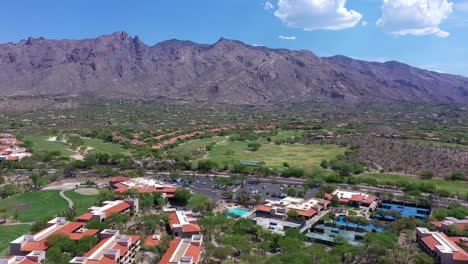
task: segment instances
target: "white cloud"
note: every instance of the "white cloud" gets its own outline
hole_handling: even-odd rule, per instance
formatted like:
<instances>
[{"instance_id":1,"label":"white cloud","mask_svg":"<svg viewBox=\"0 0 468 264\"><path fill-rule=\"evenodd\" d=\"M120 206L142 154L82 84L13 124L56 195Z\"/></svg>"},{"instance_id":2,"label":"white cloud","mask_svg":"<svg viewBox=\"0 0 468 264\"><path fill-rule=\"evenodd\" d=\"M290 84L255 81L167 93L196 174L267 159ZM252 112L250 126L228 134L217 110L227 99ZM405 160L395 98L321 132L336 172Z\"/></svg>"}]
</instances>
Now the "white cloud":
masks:
<instances>
[{"instance_id":1,"label":"white cloud","mask_svg":"<svg viewBox=\"0 0 468 264\"><path fill-rule=\"evenodd\" d=\"M297 38L294 36L287 36L279 35L278 38L285 40L294 40Z\"/></svg>"},{"instance_id":2,"label":"white cloud","mask_svg":"<svg viewBox=\"0 0 468 264\"><path fill-rule=\"evenodd\" d=\"M362 21L361 24L364 28L365 27L368 25L368 22L366 21Z\"/></svg>"},{"instance_id":3,"label":"white cloud","mask_svg":"<svg viewBox=\"0 0 468 264\"><path fill-rule=\"evenodd\" d=\"M274 5L270 2L265 2L264 7L265 10L273 9L274 7Z\"/></svg>"},{"instance_id":4,"label":"white cloud","mask_svg":"<svg viewBox=\"0 0 468 264\"><path fill-rule=\"evenodd\" d=\"M355 26L362 18L361 14L353 10L348 10L345 6L347 0L278 0L278 9L274 12L275 16L285 23L290 27L297 28L302 28L305 30L316 30L320 29L335 30L343 29Z\"/></svg>"},{"instance_id":5,"label":"white cloud","mask_svg":"<svg viewBox=\"0 0 468 264\"><path fill-rule=\"evenodd\" d=\"M401 35L405 35L409 34L416 35L425 35L434 34L440 37L447 37L451 34L440 29L439 26L452 12L452 8L453 4L447 0L384 0L382 7L382 17L378 20L376 24L381 27L387 33Z\"/></svg>"}]
</instances>

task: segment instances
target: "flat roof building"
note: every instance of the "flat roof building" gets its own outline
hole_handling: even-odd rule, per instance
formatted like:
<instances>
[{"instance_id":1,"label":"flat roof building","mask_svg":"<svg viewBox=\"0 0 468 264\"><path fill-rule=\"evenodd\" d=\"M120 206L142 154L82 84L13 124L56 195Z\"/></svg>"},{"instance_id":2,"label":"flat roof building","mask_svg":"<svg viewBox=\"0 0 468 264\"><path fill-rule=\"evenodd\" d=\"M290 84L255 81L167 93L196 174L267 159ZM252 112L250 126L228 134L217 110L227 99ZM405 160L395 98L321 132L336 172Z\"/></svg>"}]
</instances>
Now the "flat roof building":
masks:
<instances>
[{"instance_id":1,"label":"flat roof building","mask_svg":"<svg viewBox=\"0 0 468 264\"><path fill-rule=\"evenodd\" d=\"M447 217L442 221L437 221L429 222L432 224L438 227L440 232L446 233L447 235L449 227L453 225L462 230L467 230L468 228L468 216L464 216L466 217L463 219L459 219L452 217Z\"/></svg>"},{"instance_id":2,"label":"flat roof building","mask_svg":"<svg viewBox=\"0 0 468 264\"><path fill-rule=\"evenodd\" d=\"M336 190L330 194L325 194L325 199L330 200L336 195L339 199L340 203L351 206L355 207L366 206L364 207L369 207L373 206L374 208L378 205L375 203L376 199L376 198L369 195L369 194L361 192L345 190L338 189Z\"/></svg>"},{"instance_id":3,"label":"flat roof building","mask_svg":"<svg viewBox=\"0 0 468 264\"><path fill-rule=\"evenodd\" d=\"M8 258L4 259L0 259L0 264L44 264L45 262L45 251L34 251L27 254L29 255L23 256L9 256Z\"/></svg>"},{"instance_id":4,"label":"flat roof building","mask_svg":"<svg viewBox=\"0 0 468 264\"><path fill-rule=\"evenodd\" d=\"M186 237L190 237L196 234L201 234L201 227L197 223L197 219L193 217L193 213L194 212L190 211L165 210L169 213L169 226L171 231L175 236Z\"/></svg>"},{"instance_id":5,"label":"flat roof building","mask_svg":"<svg viewBox=\"0 0 468 264\"><path fill-rule=\"evenodd\" d=\"M75 257L68 263L73 264L128 264L134 262L136 253L140 250L140 236L134 235L126 235L120 234L118 230L104 229L100 234L101 241L82 257Z\"/></svg>"},{"instance_id":6,"label":"flat roof building","mask_svg":"<svg viewBox=\"0 0 468 264\"><path fill-rule=\"evenodd\" d=\"M91 207L87 210L89 212L75 218L80 222L86 222L91 220L95 220L101 222L102 222L108 217L115 213L134 213L138 212L139 208L139 202L138 198L128 198L130 199L123 200L109 201L105 201L101 207Z\"/></svg>"},{"instance_id":7,"label":"flat roof building","mask_svg":"<svg viewBox=\"0 0 468 264\"><path fill-rule=\"evenodd\" d=\"M194 235L190 238L183 239L181 238L177 238L171 241L168 249L161 259L159 264L194 264L201 263L201 258L203 239L203 235Z\"/></svg>"},{"instance_id":8,"label":"flat roof building","mask_svg":"<svg viewBox=\"0 0 468 264\"><path fill-rule=\"evenodd\" d=\"M164 193L164 198L170 198L174 197L174 195L177 189L173 185L167 184L161 181L153 180L155 179L135 178L130 179L123 177L114 177L116 178L111 178L109 182L112 187L116 188L114 192L120 193L124 192L130 189L134 189L141 193L150 193L157 192Z\"/></svg>"},{"instance_id":9,"label":"flat roof building","mask_svg":"<svg viewBox=\"0 0 468 264\"><path fill-rule=\"evenodd\" d=\"M464 264L468 263L468 253L463 249L455 243L461 238L453 238L449 237L445 234L440 232L434 232L430 231L426 228L419 227L416 228L417 234L417 241L426 252L430 255L440 264ZM468 240L465 237L464 239L468 242Z\"/></svg>"},{"instance_id":10,"label":"flat roof building","mask_svg":"<svg viewBox=\"0 0 468 264\"><path fill-rule=\"evenodd\" d=\"M294 210L301 216L305 217L307 219L312 217L320 211L327 207L330 201L319 199L312 198L307 200L299 198L287 197L283 199L278 201L266 200L266 203L256 208L255 213L261 213L264 215L269 215L276 218L286 218L289 211Z\"/></svg>"},{"instance_id":11,"label":"flat roof building","mask_svg":"<svg viewBox=\"0 0 468 264\"><path fill-rule=\"evenodd\" d=\"M39 251L43 251L47 250L49 246L47 245L46 240L51 236L57 234L65 234L73 240L78 240L88 235L95 235L100 231L96 229L88 229L84 228L84 223L66 221L65 217L57 217L48 222L48 227L40 231L33 235L24 235L10 242L10 254L13 255L25 256L32 252Z\"/></svg>"}]
</instances>

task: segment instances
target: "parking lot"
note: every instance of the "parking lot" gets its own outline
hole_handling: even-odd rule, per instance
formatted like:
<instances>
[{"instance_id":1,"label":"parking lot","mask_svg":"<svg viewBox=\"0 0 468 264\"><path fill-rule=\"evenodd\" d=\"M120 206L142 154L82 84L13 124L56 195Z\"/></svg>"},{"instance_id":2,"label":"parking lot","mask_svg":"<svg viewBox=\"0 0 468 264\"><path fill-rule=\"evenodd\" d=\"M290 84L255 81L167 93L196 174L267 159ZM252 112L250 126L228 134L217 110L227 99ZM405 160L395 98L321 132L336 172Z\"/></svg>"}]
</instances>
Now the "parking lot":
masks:
<instances>
[{"instance_id":1,"label":"parking lot","mask_svg":"<svg viewBox=\"0 0 468 264\"><path fill-rule=\"evenodd\" d=\"M275 184L269 183L259 183L254 180L247 181L243 186L239 185L231 185L226 188L226 186L214 184L214 177L193 177L192 183L189 183L185 177L181 177L177 179L172 179L169 175L161 174L157 176L160 180L174 184L179 187L188 189L195 193L199 193L208 195L216 202L223 198L217 194L223 191L228 190L235 192L235 194L244 193L251 195L260 194L264 199L277 200L287 197L281 190L291 187L302 188L302 185ZM309 190L305 197L306 199L314 197L318 190L319 189L309 189Z\"/></svg>"}]
</instances>

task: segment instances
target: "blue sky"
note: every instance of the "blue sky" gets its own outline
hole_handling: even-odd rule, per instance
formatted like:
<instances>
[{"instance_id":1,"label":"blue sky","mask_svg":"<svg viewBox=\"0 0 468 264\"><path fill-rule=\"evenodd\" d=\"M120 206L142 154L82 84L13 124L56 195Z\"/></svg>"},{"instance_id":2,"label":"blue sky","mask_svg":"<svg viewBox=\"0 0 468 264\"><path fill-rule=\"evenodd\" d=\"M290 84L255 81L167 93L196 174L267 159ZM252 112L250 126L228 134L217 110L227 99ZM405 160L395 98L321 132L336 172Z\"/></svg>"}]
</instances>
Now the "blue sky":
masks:
<instances>
[{"instance_id":1,"label":"blue sky","mask_svg":"<svg viewBox=\"0 0 468 264\"><path fill-rule=\"evenodd\" d=\"M415 66L438 71L468 76L468 0L264 0L92 0L23 0L19 1L8 1L0 17L0 43L16 42L29 36L51 38L90 38L123 30L132 35L138 35L145 43L152 45L161 41L174 38L194 41L201 43L214 43L221 37L240 40L248 44L263 45L274 48L307 49L321 56L329 56L340 54L356 58L375 61L397 60Z\"/></svg>"}]
</instances>

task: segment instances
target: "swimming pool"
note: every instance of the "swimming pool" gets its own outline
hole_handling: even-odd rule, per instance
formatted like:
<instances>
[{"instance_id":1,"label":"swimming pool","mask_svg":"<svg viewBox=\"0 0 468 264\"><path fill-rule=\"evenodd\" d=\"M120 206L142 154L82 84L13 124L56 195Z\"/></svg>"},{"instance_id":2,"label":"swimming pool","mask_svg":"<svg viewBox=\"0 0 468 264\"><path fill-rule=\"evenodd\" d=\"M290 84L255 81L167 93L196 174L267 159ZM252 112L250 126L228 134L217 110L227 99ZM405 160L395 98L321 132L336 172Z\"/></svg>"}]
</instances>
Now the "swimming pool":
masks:
<instances>
[{"instance_id":1,"label":"swimming pool","mask_svg":"<svg viewBox=\"0 0 468 264\"><path fill-rule=\"evenodd\" d=\"M229 215L231 214L238 215L238 216L242 216L246 214L250 213L250 211L236 208L237 209L232 209L228 211L227 218L232 219L233 217Z\"/></svg>"}]
</instances>

